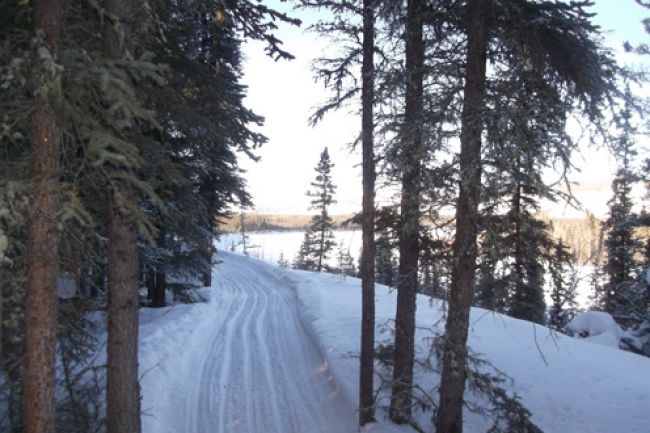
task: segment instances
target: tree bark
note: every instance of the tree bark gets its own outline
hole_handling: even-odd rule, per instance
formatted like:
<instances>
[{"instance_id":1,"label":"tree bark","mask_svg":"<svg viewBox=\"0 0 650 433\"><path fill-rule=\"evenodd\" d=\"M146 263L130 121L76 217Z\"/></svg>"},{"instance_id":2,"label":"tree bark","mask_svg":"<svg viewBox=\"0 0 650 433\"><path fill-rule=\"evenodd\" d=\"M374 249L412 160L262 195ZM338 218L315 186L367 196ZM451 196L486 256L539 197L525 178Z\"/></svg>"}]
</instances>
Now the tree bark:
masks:
<instances>
[{"instance_id":1,"label":"tree bark","mask_svg":"<svg viewBox=\"0 0 650 433\"><path fill-rule=\"evenodd\" d=\"M461 130L460 172L461 176L460 188L456 208L456 236L454 244L454 264L452 272L452 283L449 299L440 391L440 404L436 421L437 433L461 433L463 429L463 400L466 372L469 314L472 300L477 248L476 244L478 213L478 205L480 197L482 113L484 101L486 74L486 55L488 40L488 0L470 0L467 25L468 43L467 60Z\"/></svg>"},{"instance_id":2,"label":"tree bark","mask_svg":"<svg viewBox=\"0 0 650 433\"><path fill-rule=\"evenodd\" d=\"M61 133L51 99L52 93L60 90L59 78L50 74L44 63L50 61L57 62L61 49L61 6L59 0L34 0L33 5L33 22L36 35L43 38L44 45L38 49L47 49L52 57L46 61L39 50L33 66L32 77L34 84L34 109L30 121L30 138L31 146L30 171L32 206L28 222L26 309L25 361L23 404L24 432L29 433L53 433L55 426L54 386L55 380L55 352L57 317L56 283L58 274L58 235L56 225L56 216L58 205L57 190ZM47 90L53 81L56 88Z\"/></svg>"},{"instance_id":3,"label":"tree bark","mask_svg":"<svg viewBox=\"0 0 650 433\"><path fill-rule=\"evenodd\" d=\"M112 194L109 194L108 207L108 316L107 371L107 433L140 432L140 393L138 375L138 285L139 275L136 231L132 222L118 207Z\"/></svg>"},{"instance_id":4,"label":"tree bark","mask_svg":"<svg viewBox=\"0 0 650 433\"><path fill-rule=\"evenodd\" d=\"M207 242L203 252L207 267L204 271L202 277L203 283L205 287L210 287L212 284L212 259L214 248L212 243L213 237L212 238L212 231L209 236L209 242Z\"/></svg>"},{"instance_id":5,"label":"tree bark","mask_svg":"<svg viewBox=\"0 0 650 433\"><path fill-rule=\"evenodd\" d=\"M375 255L376 249L374 235L375 214L374 210L375 182L375 168L373 134L374 70L374 0L363 0L363 46L362 81L362 181L363 185L362 208L363 217L362 222L362 251L360 269L362 284L362 311L359 388L359 426L374 421L374 367L375 299Z\"/></svg>"},{"instance_id":6,"label":"tree bark","mask_svg":"<svg viewBox=\"0 0 650 433\"><path fill-rule=\"evenodd\" d=\"M107 354L107 401L106 412L108 433L141 433L140 409L140 391L138 377L138 312L139 266L136 228L132 219L121 207L119 201L133 201L132 194L117 182L112 190L107 193L108 233L108 331ZM128 44L132 44L133 21L138 3L134 0L105 0L106 12L116 20L108 19L104 29L105 50L108 57L114 59L122 59L126 53Z\"/></svg>"},{"instance_id":7,"label":"tree bark","mask_svg":"<svg viewBox=\"0 0 650 433\"><path fill-rule=\"evenodd\" d=\"M395 324L395 337L393 379L390 412L390 419L397 423L408 422L411 418L411 396L413 376L416 297L419 248L419 228L420 184L421 162L423 158L423 134L422 130L424 45L423 36L423 22L424 0L408 0L406 39L406 72L407 78L402 153L402 168L401 229L399 244L400 256L397 289L397 306Z\"/></svg>"}]
</instances>

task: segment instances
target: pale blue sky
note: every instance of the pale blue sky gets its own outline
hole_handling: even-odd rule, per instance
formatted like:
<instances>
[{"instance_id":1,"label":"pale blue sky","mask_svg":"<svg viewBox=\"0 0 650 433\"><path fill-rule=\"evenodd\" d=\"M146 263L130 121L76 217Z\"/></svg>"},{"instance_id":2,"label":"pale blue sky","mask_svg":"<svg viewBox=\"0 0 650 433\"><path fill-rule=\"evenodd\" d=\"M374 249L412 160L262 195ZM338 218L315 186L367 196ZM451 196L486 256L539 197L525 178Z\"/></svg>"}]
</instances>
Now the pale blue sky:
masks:
<instances>
[{"instance_id":1,"label":"pale blue sky","mask_svg":"<svg viewBox=\"0 0 650 433\"><path fill-rule=\"evenodd\" d=\"M244 83L249 86L247 104L258 113L266 117L266 124L261 130L270 140L258 153L262 161L255 163L241 159L248 172L246 176L257 210L263 213L306 213L309 199L304 195L314 175L313 169L324 146L328 146L335 165L333 176L338 188L337 196L338 204L333 208L334 213L349 213L360 209L361 184L358 153L351 153L348 145L360 130L360 119L351 113L341 112L330 115L314 129L307 125L307 119L314 106L326 99L328 92L322 88L322 84L314 82L310 66L311 61L327 49L327 41L303 30L283 25L276 34L285 42L285 47L296 56L296 60L275 62L264 55L263 46L258 43L246 43L244 50L246 57ZM623 53L621 47L625 39L635 44L649 40L640 21L650 13L632 0L597 0L593 10L597 14L593 21L602 27L606 43L616 50L620 61L637 63L641 60L636 56ZM586 207L596 214L603 214L609 195L610 174L614 169L614 162L604 152L590 149L574 162L582 169L582 173L575 173L572 178L580 183L574 190ZM292 13L307 22L313 22L317 12L296 11ZM278 6L282 10L291 11L287 4L274 0L267 3ZM379 201L387 201L389 192L379 193ZM563 207L554 207L553 213L563 213ZM575 211L567 211L566 215L575 215Z\"/></svg>"}]
</instances>

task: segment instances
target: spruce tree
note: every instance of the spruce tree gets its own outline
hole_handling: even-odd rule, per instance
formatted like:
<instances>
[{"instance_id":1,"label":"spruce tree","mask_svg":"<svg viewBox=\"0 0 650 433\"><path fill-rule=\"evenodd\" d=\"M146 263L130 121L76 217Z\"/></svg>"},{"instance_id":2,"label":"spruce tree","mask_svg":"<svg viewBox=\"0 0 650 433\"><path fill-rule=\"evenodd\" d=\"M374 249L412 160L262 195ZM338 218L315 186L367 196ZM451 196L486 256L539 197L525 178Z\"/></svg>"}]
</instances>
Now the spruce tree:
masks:
<instances>
[{"instance_id":1,"label":"spruce tree","mask_svg":"<svg viewBox=\"0 0 650 433\"><path fill-rule=\"evenodd\" d=\"M285 269L289 267L289 263L287 259L285 257L282 251L281 251L277 261L278 266Z\"/></svg>"},{"instance_id":2,"label":"spruce tree","mask_svg":"<svg viewBox=\"0 0 650 433\"><path fill-rule=\"evenodd\" d=\"M362 29L362 121L361 133L362 147L362 212L363 216L362 227L362 248L360 260L360 276L362 280L362 310L359 376L359 425L362 426L374 420L374 363L375 319L375 261L376 255L375 232L375 186L376 170L374 140L374 116L375 74L374 58L375 46L375 28L376 0L363 0L362 7L363 24Z\"/></svg>"},{"instance_id":3,"label":"spruce tree","mask_svg":"<svg viewBox=\"0 0 650 433\"><path fill-rule=\"evenodd\" d=\"M106 407L107 433L115 433L127 431L135 433L141 432L139 375L138 371L139 279L139 254L136 224L129 207L137 200L134 191L122 182L116 180L106 191L108 249L108 299L107 316L108 328L107 351L107 374ZM131 56L135 40L134 21L141 13L135 0L105 0L105 10L114 20L106 20L104 32L104 49L107 57L115 66L124 58ZM128 142L136 137L128 123L132 119L122 117L125 113L117 113L111 120L116 134ZM126 72L118 69L127 93L132 91L134 84Z\"/></svg>"},{"instance_id":4,"label":"spruce tree","mask_svg":"<svg viewBox=\"0 0 650 433\"><path fill-rule=\"evenodd\" d=\"M557 89L561 89L564 96L578 103L577 107L592 121L601 118L604 107L614 92L615 67L613 61L597 40L597 28L589 22L590 15L584 9L589 3L545 2L541 3L529 1L493 2L486 0L472 0L467 3L466 18L467 49L459 155L461 179L456 208L456 236L454 246L454 263L448 309L440 391L440 403L436 423L437 433L457 433L463 430L463 398L465 385L470 306L473 298L474 274L476 265L479 204L481 197L481 173L484 168L482 157L482 138L486 109L487 59L490 54L494 72L512 67L511 60L528 65L527 70L540 72L544 82ZM538 271L533 267L526 271L538 281ZM493 51L488 49L491 43L504 49Z\"/></svg>"},{"instance_id":5,"label":"spruce tree","mask_svg":"<svg viewBox=\"0 0 650 433\"><path fill-rule=\"evenodd\" d=\"M420 204L422 163L425 152L424 145L423 87L425 46L423 32L425 4L424 0L409 0L407 6L407 20L405 37L406 53L406 85L404 117L401 133L401 190L399 246L399 266L397 286L397 303L395 321L395 343L390 411L390 419L397 423L405 423L411 420L414 353L416 294L418 282L419 234L420 228Z\"/></svg>"},{"instance_id":6,"label":"spruce tree","mask_svg":"<svg viewBox=\"0 0 650 433\"><path fill-rule=\"evenodd\" d=\"M555 259L549 263L549 270L551 287L550 294L551 304L548 310L548 326L554 330L563 331L567 324L572 318L576 308L576 295L575 291L577 283L577 274L573 265L573 258L566 245L560 240L555 243L552 253Z\"/></svg>"},{"instance_id":7,"label":"spruce tree","mask_svg":"<svg viewBox=\"0 0 650 433\"><path fill-rule=\"evenodd\" d=\"M632 97L628 88L626 95L626 105L622 111L619 122L620 134L614 146L613 150L619 166L612 182L612 198L608 201L609 211L608 219L604 222L605 238L604 245L606 252L606 257L603 266L603 272L606 276L606 281L599 295L601 306L604 310L616 316L621 314L625 299L633 292L634 281L640 269L635 256L640 250L641 246L634 232L636 215L633 211L632 186L640 180L634 166L636 154L634 135L636 131L632 124L632 112L629 104Z\"/></svg>"},{"instance_id":8,"label":"spruce tree","mask_svg":"<svg viewBox=\"0 0 650 433\"><path fill-rule=\"evenodd\" d=\"M62 131L59 118L56 113L61 102L61 68L59 62L61 51L61 34L64 30L62 20L62 4L58 1L38 0L33 3L33 68L31 76L33 91L33 111L31 115L29 131L31 144L30 177L32 204L28 224L27 257L25 365L23 404L25 433L53 433L55 429L55 354L58 302L56 295L56 284L59 271L58 240L59 236L57 224L60 188L58 184Z\"/></svg>"},{"instance_id":9,"label":"spruce tree","mask_svg":"<svg viewBox=\"0 0 650 433\"><path fill-rule=\"evenodd\" d=\"M482 117L486 77L486 57L489 39L488 28L488 20L491 13L491 2L484 0L469 0L467 7L466 29L467 37L467 51L461 131L460 170L462 174L456 208L456 232L454 244L454 263L449 298L448 313L445 334L445 345L442 362L439 409L436 421L436 432L441 433L459 433L463 431L463 401L466 373L467 351L466 343L469 325L469 312L472 299L476 254L476 233L478 225L478 207L480 195L481 171L481 137L483 128Z\"/></svg>"},{"instance_id":10,"label":"spruce tree","mask_svg":"<svg viewBox=\"0 0 650 433\"><path fill-rule=\"evenodd\" d=\"M293 267L296 269L312 271L316 271L318 262L316 261L315 254L317 241L314 234L311 230L307 230L304 235L304 237L293 263Z\"/></svg>"},{"instance_id":11,"label":"spruce tree","mask_svg":"<svg viewBox=\"0 0 650 433\"><path fill-rule=\"evenodd\" d=\"M336 269L341 275L355 277L357 276L357 272L356 268L354 264L354 260L350 253L350 250L343 245L343 241L342 240L338 247L337 262Z\"/></svg>"},{"instance_id":12,"label":"spruce tree","mask_svg":"<svg viewBox=\"0 0 650 433\"><path fill-rule=\"evenodd\" d=\"M330 160L327 147L325 147L320 156L319 161L315 168L316 174L315 180L311 184L312 189L306 194L312 198L310 209L318 211L318 213L312 217L309 230L311 234L311 241L305 244L305 247L311 247L309 253L315 264L315 271L320 272L327 267L327 261L331 252L335 245L334 236L332 232L334 224L329 212L329 207L336 202L334 198L334 194L336 188L332 181L331 172L333 165Z\"/></svg>"}]
</instances>

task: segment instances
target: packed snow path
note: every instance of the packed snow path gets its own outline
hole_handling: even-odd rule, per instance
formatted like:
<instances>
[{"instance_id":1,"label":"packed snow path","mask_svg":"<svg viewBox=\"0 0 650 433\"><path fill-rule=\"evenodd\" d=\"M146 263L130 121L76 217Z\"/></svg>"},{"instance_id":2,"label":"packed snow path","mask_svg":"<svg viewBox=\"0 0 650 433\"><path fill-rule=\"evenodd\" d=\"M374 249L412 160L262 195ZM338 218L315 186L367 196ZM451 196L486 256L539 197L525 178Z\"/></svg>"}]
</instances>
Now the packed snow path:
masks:
<instances>
[{"instance_id":1,"label":"packed snow path","mask_svg":"<svg viewBox=\"0 0 650 433\"><path fill-rule=\"evenodd\" d=\"M144 400L143 409L150 415L143 418L144 433L258 433L325 432L348 433L356 431L353 413L331 378L328 367L306 330L299 314L296 295L289 282L280 279L278 269L259 261L228 254L220 254L218 258L224 262L215 267L209 301L199 312L184 315L185 325L173 326L170 318L168 331L143 332L141 351L151 353L145 346L159 343L166 344L163 335L176 339L176 349L144 363L155 363L143 379Z\"/></svg>"}]
</instances>

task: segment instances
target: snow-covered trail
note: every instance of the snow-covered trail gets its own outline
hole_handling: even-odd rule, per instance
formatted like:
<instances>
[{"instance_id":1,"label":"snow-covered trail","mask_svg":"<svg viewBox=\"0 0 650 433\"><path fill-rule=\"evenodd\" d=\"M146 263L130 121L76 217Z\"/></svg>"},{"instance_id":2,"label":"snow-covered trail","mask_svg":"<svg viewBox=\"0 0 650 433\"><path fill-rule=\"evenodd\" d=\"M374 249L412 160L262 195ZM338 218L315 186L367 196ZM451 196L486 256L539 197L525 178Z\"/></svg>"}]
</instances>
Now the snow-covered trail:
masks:
<instances>
[{"instance_id":1,"label":"snow-covered trail","mask_svg":"<svg viewBox=\"0 0 650 433\"><path fill-rule=\"evenodd\" d=\"M180 340L177 349L158 360L149 378L143 379L144 409L152 415L143 420L144 433L258 433L325 432L348 433L356 431L353 414L349 403L344 400L331 377L328 367L301 321L295 292L288 281L281 278L279 269L262 262L230 254L221 254L217 257L224 262L214 268L212 297L200 313L186 323L184 330L172 330ZM151 345L166 332L143 342ZM147 387L146 381L166 381Z\"/></svg>"}]
</instances>

